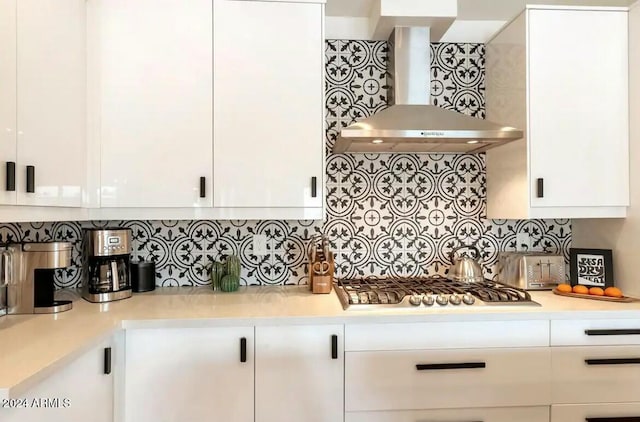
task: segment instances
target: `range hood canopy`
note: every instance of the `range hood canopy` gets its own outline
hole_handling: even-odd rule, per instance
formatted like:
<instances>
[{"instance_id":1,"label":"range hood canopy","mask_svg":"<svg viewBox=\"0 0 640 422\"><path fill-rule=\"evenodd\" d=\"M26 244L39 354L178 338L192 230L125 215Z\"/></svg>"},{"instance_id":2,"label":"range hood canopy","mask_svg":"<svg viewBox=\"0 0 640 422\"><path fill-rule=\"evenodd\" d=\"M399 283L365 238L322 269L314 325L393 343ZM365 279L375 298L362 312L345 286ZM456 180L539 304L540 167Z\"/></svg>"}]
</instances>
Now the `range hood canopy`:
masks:
<instances>
[{"instance_id":1,"label":"range hood canopy","mask_svg":"<svg viewBox=\"0 0 640 422\"><path fill-rule=\"evenodd\" d=\"M523 131L438 107L429 104L430 96L430 29L421 27L399 27L394 29L389 40L389 70L387 74L390 107L343 129L337 139L333 149L333 153L360 153L365 152L388 153L477 153L522 138Z\"/></svg>"}]
</instances>

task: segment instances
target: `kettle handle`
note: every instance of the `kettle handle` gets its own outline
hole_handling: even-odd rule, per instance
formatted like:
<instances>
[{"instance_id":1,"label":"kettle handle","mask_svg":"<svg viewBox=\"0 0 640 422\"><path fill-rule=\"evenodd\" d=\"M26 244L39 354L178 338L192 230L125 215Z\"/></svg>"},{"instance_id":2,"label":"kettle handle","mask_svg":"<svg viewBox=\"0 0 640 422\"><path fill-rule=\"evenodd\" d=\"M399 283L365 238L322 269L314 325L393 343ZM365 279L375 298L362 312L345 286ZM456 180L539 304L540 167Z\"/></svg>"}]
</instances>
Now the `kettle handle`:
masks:
<instances>
[{"instance_id":1,"label":"kettle handle","mask_svg":"<svg viewBox=\"0 0 640 422\"><path fill-rule=\"evenodd\" d=\"M472 251L475 252L475 258L472 258L480 261L481 256L479 251L475 245L462 245L464 246L460 246L453 250L450 254L450 260L452 264L455 264L455 255L459 250L463 249L467 249Z\"/></svg>"}]
</instances>

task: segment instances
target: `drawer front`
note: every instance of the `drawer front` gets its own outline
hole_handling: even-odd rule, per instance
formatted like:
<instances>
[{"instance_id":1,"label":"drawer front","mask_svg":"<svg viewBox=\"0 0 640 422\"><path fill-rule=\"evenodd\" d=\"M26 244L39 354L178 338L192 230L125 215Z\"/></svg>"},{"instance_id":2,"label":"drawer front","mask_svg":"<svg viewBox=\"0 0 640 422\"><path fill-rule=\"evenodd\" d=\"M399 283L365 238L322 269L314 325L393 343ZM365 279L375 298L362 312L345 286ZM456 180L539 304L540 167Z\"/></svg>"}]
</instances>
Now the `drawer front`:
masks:
<instances>
[{"instance_id":1,"label":"drawer front","mask_svg":"<svg viewBox=\"0 0 640 422\"><path fill-rule=\"evenodd\" d=\"M380 324L346 325L345 330L345 351L397 350L442 349L459 349L503 347L541 347L549 345L549 321L487 321L485 322L446 322L424 323Z\"/></svg>"},{"instance_id":2,"label":"drawer front","mask_svg":"<svg viewBox=\"0 0 640 422\"><path fill-rule=\"evenodd\" d=\"M561 405L553 405L551 408L551 422L640 422L640 403L606 403L604 404Z\"/></svg>"},{"instance_id":3,"label":"drawer front","mask_svg":"<svg viewBox=\"0 0 640 422\"><path fill-rule=\"evenodd\" d=\"M412 411L357 412L348 412L345 416L345 422L425 422L429 421L448 422L549 422L549 407L527 407L519 408L486 408L464 409L447 409Z\"/></svg>"},{"instance_id":4,"label":"drawer front","mask_svg":"<svg viewBox=\"0 0 640 422\"><path fill-rule=\"evenodd\" d=\"M483 349L347 352L345 359L345 411L398 410L522 406L542 406L551 404L550 374L551 370L551 354L549 348Z\"/></svg>"},{"instance_id":5,"label":"drawer front","mask_svg":"<svg viewBox=\"0 0 640 422\"><path fill-rule=\"evenodd\" d=\"M559 403L628 402L640 402L640 346L598 346L594 347L552 347L552 403Z\"/></svg>"},{"instance_id":6,"label":"drawer front","mask_svg":"<svg viewBox=\"0 0 640 422\"><path fill-rule=\"evenodd\" d=\"M618 345L640 345L640 319L606 319L602 320L557 320L551 321L551 346L557 346Z\"/></svg>"}]
</instances>

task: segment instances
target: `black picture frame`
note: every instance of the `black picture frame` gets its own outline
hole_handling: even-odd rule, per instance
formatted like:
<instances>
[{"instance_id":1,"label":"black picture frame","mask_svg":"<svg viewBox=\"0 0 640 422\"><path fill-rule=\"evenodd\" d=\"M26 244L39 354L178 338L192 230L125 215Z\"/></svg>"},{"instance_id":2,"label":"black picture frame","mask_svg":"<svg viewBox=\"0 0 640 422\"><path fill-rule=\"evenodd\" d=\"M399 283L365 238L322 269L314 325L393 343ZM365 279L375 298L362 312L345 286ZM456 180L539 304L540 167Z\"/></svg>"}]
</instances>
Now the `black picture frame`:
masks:
<instances>
[{"instance_id":1,"label":"black picture frame","mask_svg":"<svg viewBox=\"0 0 640 422\"><path fill-rule=\"evenodd\" d=\"M587 287L600 287L604 289L614 286L612 250L608 249L594 249L570 248L570 280L571 286L579 285L583 285Z\"/></svg>"}]
</instances>

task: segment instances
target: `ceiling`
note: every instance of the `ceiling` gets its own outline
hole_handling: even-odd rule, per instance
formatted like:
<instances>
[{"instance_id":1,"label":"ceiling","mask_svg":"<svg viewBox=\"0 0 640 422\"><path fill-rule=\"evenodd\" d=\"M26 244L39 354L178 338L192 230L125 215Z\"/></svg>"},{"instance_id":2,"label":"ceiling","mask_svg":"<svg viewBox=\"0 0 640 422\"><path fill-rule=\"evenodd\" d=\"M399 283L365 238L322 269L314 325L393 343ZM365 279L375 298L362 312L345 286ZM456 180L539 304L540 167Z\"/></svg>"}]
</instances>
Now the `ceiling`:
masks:
<instances>
[{"instance_id":1,"label":"ceiling","mask_svg":"<svg viewBox=\"0 0 640 422\"><path fill-rule=\"evenodd\" d=\"M458 0L458 12L457 19L442 39L442 41L457 42L485 42L507 22L516 16L524 9L526 4L565 5L574 6L605 6L612 7L621 6L626 7L636 2L636 0ZM373 4L376 0L327 0L326 7L326 15L330 17L353 18L368 18Z\"/></svg>"}]
</instances>

